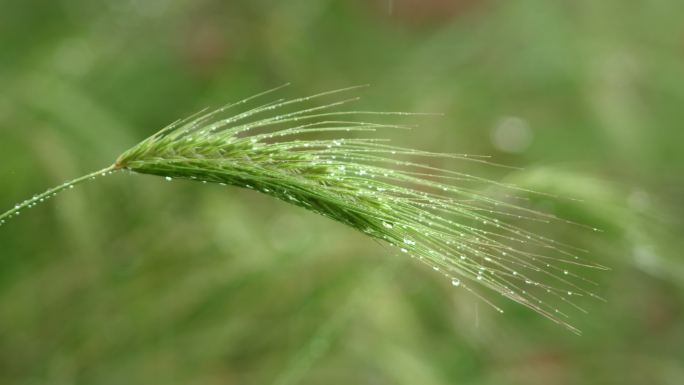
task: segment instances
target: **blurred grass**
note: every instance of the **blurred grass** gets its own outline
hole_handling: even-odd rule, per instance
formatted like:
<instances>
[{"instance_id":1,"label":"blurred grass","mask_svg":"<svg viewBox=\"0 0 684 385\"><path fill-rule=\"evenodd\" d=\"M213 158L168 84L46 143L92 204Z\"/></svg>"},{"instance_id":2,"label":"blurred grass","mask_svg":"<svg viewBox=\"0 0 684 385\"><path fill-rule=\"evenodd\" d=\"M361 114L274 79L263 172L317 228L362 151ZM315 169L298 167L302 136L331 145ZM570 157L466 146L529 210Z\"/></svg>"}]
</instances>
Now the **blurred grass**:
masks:
<instances>
[{"instance_id":1,"label":"blurred grass","mask_svg":"<svg viewBox=\"0 0 684 385\"><path fill-rule=\"evenodd\" d=\"M361 83L372 83L360 106L366 109L445 112L445 118L426 118L414 132L395 134L394 142L432 151L490 154L495 162L524 167L508 174L471 164L442 165L583 201L538 201L541 208L606 230L598 237L578 229L552 235L592 251L591 257L614 269L595 276L608 303L587 301L590 315L573 315L573 322L586 333L579 338L526 310L507 303L503 317L426 270L346 228L251 192L182 182L167 183L143 176L115 176L74 190L28 212L0 230L0 383L102 384L135 383L260 384L372 383L383 384L680 384L684 378L684 262L681 256L684 207L684 135L680 127L684 117L684 29L680 19L684 4L676 1L446 1L434 0L279 2L263 1L6 1L0 3L0 155L0 200L6 207L54 184L110 163L121 151L175 119L207 106L216 106L289 81L292 96Z\"/></svg>"}]
</instances>

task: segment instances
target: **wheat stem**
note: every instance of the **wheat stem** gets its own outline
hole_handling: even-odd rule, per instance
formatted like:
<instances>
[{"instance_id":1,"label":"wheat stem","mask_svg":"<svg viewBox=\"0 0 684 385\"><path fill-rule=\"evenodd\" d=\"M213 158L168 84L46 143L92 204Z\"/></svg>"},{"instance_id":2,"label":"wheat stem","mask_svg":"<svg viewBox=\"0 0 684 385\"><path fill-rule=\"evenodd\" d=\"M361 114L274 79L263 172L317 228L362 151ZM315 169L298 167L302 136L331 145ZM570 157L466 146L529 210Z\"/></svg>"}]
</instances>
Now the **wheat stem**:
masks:
<instances>
[{"instance_id":1,"label":"wheat stem","mask_svg":"<svg viewBox=\"0 0 684 385\"><path fill-rule=\"evenodd\" d=\"M6 220L19 215L23 209L30 208L49 199L50 198L55 196L62 191L68 189L73 188L74 186L96 177L106 175L118 169L117 165L113 165L72 180L50 189L23 202L16 205L12 209L0 214L0 225L4 224Z\"/></svg>"}]
</instances>

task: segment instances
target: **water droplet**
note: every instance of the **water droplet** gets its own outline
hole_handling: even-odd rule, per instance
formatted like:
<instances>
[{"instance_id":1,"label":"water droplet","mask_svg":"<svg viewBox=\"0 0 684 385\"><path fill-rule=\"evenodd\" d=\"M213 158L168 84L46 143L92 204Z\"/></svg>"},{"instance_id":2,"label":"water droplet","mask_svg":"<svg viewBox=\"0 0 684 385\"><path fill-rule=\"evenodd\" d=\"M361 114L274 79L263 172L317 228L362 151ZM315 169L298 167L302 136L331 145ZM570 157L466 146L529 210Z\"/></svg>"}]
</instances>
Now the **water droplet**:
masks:
<instances>
[{"instance_id":1,"label":"water droplet","mask_svg":"<svg viewBox=\"0 0 684 385\"><path fill-rule=\"evenodd\" d=\"M393 225L389 223L385 222L383 222L383 227L384 227L388 229L392 229L393 227Z\"/></svg>"},{"instance_id":2,"label":"water droplet","mask_svg":"<svg viewBox=\"0 0 684 385\"><path fill-rule=\"evenodd\" d=\"M173 178L168 176L164 178L166 179L164 180L168 181L172 181L173 179Z\"/></svg>"},{"instance_id":3,"label":"water droplet","mask_svg":"<svg viewBox=\"0 0 684 385\"><path fill-rule=\"evenodd\" d=\"M452 285L456 287L460 286L461 283L460 280L456 279L452 279L451 284L452 282Z\"/></svg>"}]
</instances>

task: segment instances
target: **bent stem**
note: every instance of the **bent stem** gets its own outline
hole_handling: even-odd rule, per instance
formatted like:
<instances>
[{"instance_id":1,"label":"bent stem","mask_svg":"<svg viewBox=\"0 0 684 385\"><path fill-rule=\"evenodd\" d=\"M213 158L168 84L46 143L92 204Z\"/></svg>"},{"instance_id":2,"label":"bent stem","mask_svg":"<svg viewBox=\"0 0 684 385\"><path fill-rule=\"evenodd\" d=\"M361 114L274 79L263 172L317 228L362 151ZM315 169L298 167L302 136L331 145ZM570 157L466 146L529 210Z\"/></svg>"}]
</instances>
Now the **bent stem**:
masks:
<instances>
[{"instance_id":1,"label":"bent stem","mask_svg":"<svg viewBox=\"0 0 684 385\"><path fill-rule=\"evenodd\" d=\"M121 168L117 165L113 165L108 167L69 181L48 190L41 194L35 196L17 205L10 210L0 214L0 225L4 224L5 220L20 215L22 209L29 208L50 198L62 191L70 188L83 182L94 178L100 175L105 175L111 172L116 171Z\"/></svg>"}]
</instances>

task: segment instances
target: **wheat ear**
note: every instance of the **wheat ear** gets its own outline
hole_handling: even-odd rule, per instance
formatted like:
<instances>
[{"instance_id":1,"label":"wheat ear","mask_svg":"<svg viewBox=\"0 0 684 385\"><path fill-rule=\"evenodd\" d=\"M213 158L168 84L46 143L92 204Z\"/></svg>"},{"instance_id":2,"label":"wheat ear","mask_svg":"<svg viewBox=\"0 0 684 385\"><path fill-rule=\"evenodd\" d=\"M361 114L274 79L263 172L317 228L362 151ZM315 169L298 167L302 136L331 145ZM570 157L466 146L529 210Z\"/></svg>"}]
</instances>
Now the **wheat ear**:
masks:
<instances>
[{"instance_id":1,"label":"wheat ear","mask_svg":"<svg viewBox=\"0 0 684 385\"><path fill-rule=\"evenodd\" d=\"M583 287L587 281L567 268L579 266L602 269L603 267L579 258L575 249L515 225L510 220L553 221L552 217L504 200L496 199L466 185L472 182L486 183L505 189L515 188L459 172L441 169L427 164L426 159L447 158L480 161L485 159L463 155L440 154L391 146L381 139L349 137L348 133L372 132L381 129L401 129L407 126L353 120L353 116L411 115L401 112L339 111L334 109L357 98L286 112L290 108L326 96L354 89L354 87L290 100L279 99L249 107L249 103L278 89L271 90L209 112L204 111L170 125L122 154L112 166L63 184L19 204L0 216L0 225L20 212L84 181L121 170L161 176L168 180L185 179L252 189L335 220L394 247L428 265L449 279L453 286L472 292L499 311L504 312L474 289L477 285L486 287L541 314L577 333L567 321L567 316L556 305L563 302L581 310L571 299L576 296L597 296ZM543 250L538 253L526 250L527 246ZM329 135L343 135L332 139L323 139ZM415 159L397 161L397 157Z\"/></svg>"}]
</instances>

